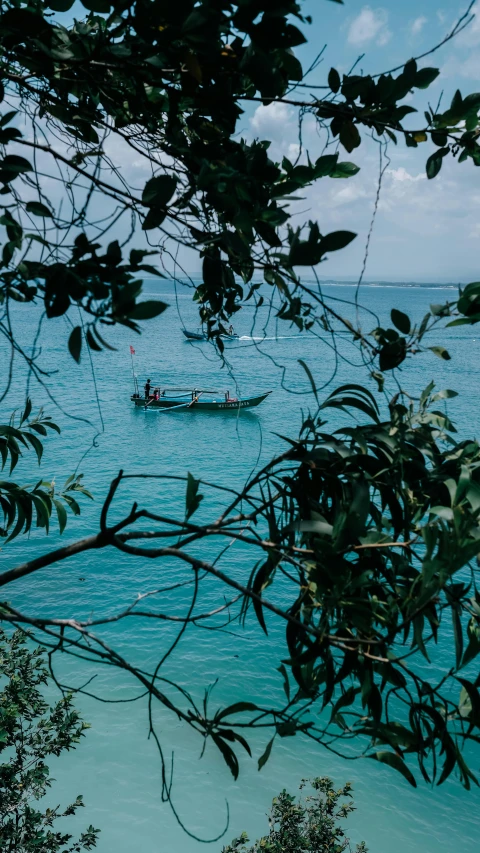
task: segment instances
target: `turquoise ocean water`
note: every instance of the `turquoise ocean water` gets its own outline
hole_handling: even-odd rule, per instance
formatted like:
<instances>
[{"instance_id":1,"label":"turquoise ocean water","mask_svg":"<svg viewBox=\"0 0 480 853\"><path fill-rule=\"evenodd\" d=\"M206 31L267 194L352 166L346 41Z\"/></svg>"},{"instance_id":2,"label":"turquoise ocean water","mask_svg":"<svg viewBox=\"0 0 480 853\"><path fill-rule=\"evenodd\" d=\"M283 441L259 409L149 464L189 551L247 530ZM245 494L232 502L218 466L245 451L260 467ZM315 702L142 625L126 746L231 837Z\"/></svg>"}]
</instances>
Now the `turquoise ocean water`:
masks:
<instances>
[{"instance_id":1,"label":"turquoise ocean water","mask_svg":"<svg viewBox=\"0 0 480 853\"><path fill-rule=\"evenodd\" d=\"M96 530L102 498L120 466L130 473L192 474L227 485L240 486L254 468L285 447L277 433L295 436L309 403L309 385L297 359L307 360L319 387L337 370L337 382L356 381L373 388L355 350L344 341L338 365L328 341L296 336L286 323L276 326L265 309L254 324L254 312L246 308L235 323L242 340L227 343L228 366L222 367L209 344L191 345L182 337L181 323L195 328L196 316L190 293L180 287L176 300L171 282L146 282L146 296L163 298L172 306L137 337L125 330L115 331L116 351L92 355L95 383L88 357L77 367L65 352L69 329L64 319L45 323L39 340L44 368L57 371L45 380L61 411L49 400L47 390L31 384L34 407L43 404L62 427L62 437L48 441L41 473L62 482L78 465L96 498L92 504L82 501L82 517L70 520L62 540L72 541ZM353 841L365 840L372 853L450 853L459 842L464 853L478 850L476 826L480 799L478 789L466 793L454 778L432 791L420 781L416 791L392 771L369 761L345 761L302 739L277 739L269 762L259 774L256 764L269 736L252 736L253 760L242 754L240 778L235 783L217 751L209 745L202 759L199 738L164 709L155 708L155 721L167 757L174 751L173 801L187 828L204 839L217 835L224 825L228 800L231 821L225 841L246 829L252 838L266 830L265 815L272 797L285 786L294 792L303 777L331 775L338 784L352 780L358 809L349 824ZM57 780L52 799L65 802L82 792L87 806L77 824L91 823L102 829L99 852L194 853L202 849L221 850L222 841L207 847L182 832L160 794L160 766L154 742L148 738L146 701L112 703L81 696L77 702L93 727L77 752L51 765ZM29 613L69 617L113 613L132 601L136 594L187 578L187 570L175 564L126 557L114 551L91 552L44 570L8 589L9 601ZM163 674L187 686L199 700L205 687L218 678L212 699L217 707L252 696L259 702L282 696L281 676L275 671L285 653L281 629L271 622L268 640L251 618L244 633L214 633L200 629L187 632ZM440 361L431 353L410 361L403 371L403 384L414 393L435 377L439 388L452 387L461 394L448 407L462 434L479 435L480 329L449 329L429 343L442 343L453 353L451 362ZM272 395L257 410L235 414L163 413L134 410L129 399L132 382L129 344L134 344L136 369L142 385L148 375L158 385L211 387L243 394L272 389ZM105 631L103 636L133 661L148 666L157 660L174 636L168 624L131 619ZM363 287L360 301L384 321L391 307L401 308L419 321L429 304L455 298L454 288ZM153 481L131 481L121 493L114 511L120 518L135 497L144 505L182 516L185 487ZM104 669L87 688L105 699L130 699L142 692L126 674ZM2 570L57 544L58 536L34 532L29 539L21 538L0 552ZM21 306L12 312L15 329L24 346L32 344L39 317L37 310ZM27 374L16 357L11 390L2 405L2 419L24 402ZM80 685L95 672L66 657L59 662L59 671L67 683ZM242 550L234 547L225 556L224 569L245 580L253 567ZM324 291L337 300L352 299L354 288L348 285L327 285ZM213 517L219 508L218 498L207 496L198 518ZM182 614L188 605L187 592L170 596L167 605ZM207 607L218 601L218 587L209 586L201 599ZM0 341L1 375L4 381L9 350ZM449 629L446 625L439 661L447 661ZM367 330L376 324L366 313L362 322ZM21 463L15 478L22 483L26 477Z\"/></svg>"}]
</instances>

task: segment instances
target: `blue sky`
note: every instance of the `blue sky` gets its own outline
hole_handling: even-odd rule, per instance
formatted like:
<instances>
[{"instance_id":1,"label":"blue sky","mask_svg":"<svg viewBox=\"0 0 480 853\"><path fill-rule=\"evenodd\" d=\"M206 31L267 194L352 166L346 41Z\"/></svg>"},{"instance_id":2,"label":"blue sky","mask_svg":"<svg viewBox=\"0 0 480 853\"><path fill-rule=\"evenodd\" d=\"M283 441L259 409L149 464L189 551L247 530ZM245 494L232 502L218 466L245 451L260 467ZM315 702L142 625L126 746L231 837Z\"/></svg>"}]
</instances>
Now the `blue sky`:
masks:
<instances>
[{"instance_id":1,"label":"blue sky","mask_svg":"<svg viewBox=\"0 0 480 853\"><path fill-rule=\"evenodd\" d=\"M469 162L462 164L449 161L435 181L426 181L425 162L432 149L429 142L416 149L408 149L402 144L389 146L388 154L391 160L385 175L367 269L367 277L398 280L467 281L479 278L480 202L480 171ZM327 44L323 62L311 82L323 83L330 67L334 65L340 72L347 71L360 54L365 54L358 67L366 73L385 70L427 50L443 38L469 3L447 2L440 4L431 0L408 0L365 3L360 0L347 0L341 5L323 0L310 0L304 5L315 21L306 31L310 44L298 51L305 66L323 45ZM378 146L367 138L363 146L345 159L351 159L361 166L360 174L348 181L324 180L311 190L302 208L304 218L317 217L323 232L340 227L355 231L360 235L349 248L331 257L318 271L329 276L356 276L360 268L378 182ZM440 67L441 75L429 91L428 96L434 103L443 90L446 106L457 87L465 94L480 89L480 5L478 1L476 18L469 28L423 63ZM281 105L266 108L260 107L245 119L244 127L247 134L272 139L272 155L295 154L297 135L294 110ZM322 145L312 122L306 123L304 138L312 158L319 155Z\"/></svg>"},{"instance_id":2,"label":"blue sky","mask_svg":"<svg viewBox=\"0 0 480 853\"><path fill-rule=\"evenodd\" d=\"M448 158L436 180L428 181L425 174L425 163L433 148L429 142L414 149L389 144L388 153L390 160L384 178L366 272L367 280L465 282L480 279L480 170L469 161L461 165ZM304 8L313 18L313 24L304 28L309 43L297 50L305 68L326 43L323 61L309 82L324 85L331 65L346 73L360 54L365 54L357 68L365 73L377 73L402 63L436 45L449 31L468 5L468 0L438 2L431 0L384 0L366 3L361 0L345 0L343 5L325 0L306 0ZM360 271L377 188L379 165L378 144L364 136L364 144L351 155L342 152L342 159L354 160L361 168L359 174L349 181L324 179L305 194L305 200L297 204L295 221L299 224L311 218L318 220L322 234L339 228L355 231L359 237L346 249L332 255L319 269L319 274L330 277L357 277ZM464 95L480 89L480 0L475 5L477 15L470 27L421 64L439 66L442 74L428 91L428 99L435 103L443 90L445 107L458 87ZM298 136L295 109L283 105L248 107L238 126L238 133L248 138L271 139L271 157L280 160L284 154L294 158L297 152ZM124 176L133 186L142 187L149 176L148 163L133 160L129 150L122 151L116 148L114 156ZM311 118L304 125L304 142L313 160L322 153L323 143ZM181 249L178 257L180 264L191 273L198 273L201 265L197 254ZM136 233L133 243L140 246L144 243L144 234ZM423 112L427 96L421 96L419 103Z\"/></svg>"}]
</instances>

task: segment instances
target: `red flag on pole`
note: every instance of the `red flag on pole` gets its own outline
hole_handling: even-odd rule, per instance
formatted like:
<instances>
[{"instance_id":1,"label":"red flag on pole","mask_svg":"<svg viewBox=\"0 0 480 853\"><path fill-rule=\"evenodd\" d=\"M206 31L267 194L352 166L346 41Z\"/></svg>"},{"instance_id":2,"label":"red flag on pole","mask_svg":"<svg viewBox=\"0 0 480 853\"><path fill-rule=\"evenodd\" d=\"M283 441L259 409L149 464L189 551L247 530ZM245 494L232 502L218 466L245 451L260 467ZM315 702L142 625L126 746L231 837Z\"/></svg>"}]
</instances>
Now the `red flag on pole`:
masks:
<instances>
[{"instance_id":1,"label":"red flag on pole","mask_svg":"<svg viewBox=\"0 0 480 853\"><path fill-rule=\"evenodd\" d=\"M135 354L135 350L130 344L130 352L132 355Z\"/></svg>"}]
</instances>

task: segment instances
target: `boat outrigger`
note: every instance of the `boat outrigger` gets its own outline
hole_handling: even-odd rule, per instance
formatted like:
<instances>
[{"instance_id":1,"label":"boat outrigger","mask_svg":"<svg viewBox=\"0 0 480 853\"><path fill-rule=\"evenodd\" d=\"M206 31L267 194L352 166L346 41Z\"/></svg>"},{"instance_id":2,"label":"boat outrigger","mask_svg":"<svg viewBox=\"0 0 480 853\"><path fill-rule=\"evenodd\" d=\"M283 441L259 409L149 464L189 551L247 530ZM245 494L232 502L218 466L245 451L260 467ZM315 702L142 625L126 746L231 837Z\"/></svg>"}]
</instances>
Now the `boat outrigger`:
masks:
<instances>
[{"instance_id":1,"label":"boat outrigger","mask_svg":"<svg viewBox=\"0 0 480 853\"><path fill-rule=\"evenodd\" d=\"M168 391L155 388L152 394L141 396L137 391L130 397L136 407L141 407L145 409L158 409L208 411L219 410L223 411L230 410L238 411L242 409L258 406L272 392L268 392L247 398L231 398L228 391L224 393L210 390L173 388Z\"/></svg>"}]
</instances>

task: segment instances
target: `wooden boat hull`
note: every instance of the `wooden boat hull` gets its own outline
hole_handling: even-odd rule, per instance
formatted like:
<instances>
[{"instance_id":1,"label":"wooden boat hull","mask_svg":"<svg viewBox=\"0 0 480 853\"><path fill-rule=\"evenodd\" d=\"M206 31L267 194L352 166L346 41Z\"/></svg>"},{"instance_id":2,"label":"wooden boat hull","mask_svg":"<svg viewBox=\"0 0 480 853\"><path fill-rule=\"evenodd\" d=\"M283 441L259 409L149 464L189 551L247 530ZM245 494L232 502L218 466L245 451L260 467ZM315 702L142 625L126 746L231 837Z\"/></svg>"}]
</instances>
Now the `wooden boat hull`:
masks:
<instances>
[{"instance_id":1,"label":"wooden boat hull","mask_svg":"<svg viewBox=\"0 0 480 853\"><path fill-rule=\"evenodd\" d=\"M201 341L206 340L206 336L203 333L193 332L183 329L183 333L187 339L192 340L196 340Z\"/></svg>"},{"instance_id":2,"label":"wooden boat hull","mask_svg":"<svg viewBox=\"0 0 480 853\"><path fill-rule=\"evenodd\" d=\"M158 400L150 400L147 407L149 409L173 409L177 408L179 412L186 411L190 412L197 411L233 411L237 412L241 409L256 407L272 392L266 392L266 393L253 397L233 401L217 400L204 400L200 399L192 405L188 405L191 401L180 398L169 398L163 397ZM132 394L131 399L134 403L136 407L145 408L145 399L142 397L136 397Z\"/></svg>"},{"instance_id":3,"label":"wooden boat hull","mask_svg":"<svg viewBox=\"0 0 480 853\"><path fill-rule=\"evenodd\" d=\"M207 340L207 336L200 332L194 332L183 329L182 330L183 333L188 340L205 341ZM220 337L224 340L239 340L239 335L235 333L230 335L228 334L221 334Z\"/></svg>"}]
</instances>

